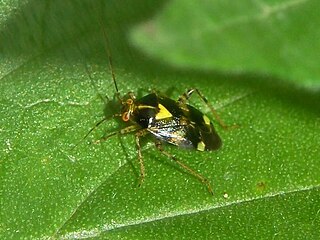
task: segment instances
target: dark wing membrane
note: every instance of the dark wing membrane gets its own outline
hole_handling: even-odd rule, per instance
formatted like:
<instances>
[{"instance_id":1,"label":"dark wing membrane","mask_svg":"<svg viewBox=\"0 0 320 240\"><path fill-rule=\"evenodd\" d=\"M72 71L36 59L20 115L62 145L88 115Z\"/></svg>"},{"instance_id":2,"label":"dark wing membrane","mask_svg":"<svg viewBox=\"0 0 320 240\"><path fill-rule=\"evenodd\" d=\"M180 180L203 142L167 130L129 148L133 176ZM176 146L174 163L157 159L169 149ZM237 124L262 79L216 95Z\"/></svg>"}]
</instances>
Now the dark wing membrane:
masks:
<instances>
[{"instance_id":1,"label":"dark wing membrane","mask_svg":"<svg viewBox=\"0 0 320 240\"><path fill-rule=\"evenodd\" d=\"M203 130L199 128L199 129L197 132L198 135L200 135L202 140L205 145L205 150L209 151L214 150L216 150L220 148L222 144L221 138L219 136L216 132L212 124L210 124L211 126L210 131L203 131Z\"/></svg>"},{"instance_id":2,"label":"dark wing membrane","mask_svg":"<svg viewBox=\"0 0 320 240\"><path fill-rule=\"evenodd\" d=\"M148 131L152 133L157 138L163 141L179 146L179 147L192 148L202 151L206 150L208 151L217 149L221 147L222 142L213 125L210 121L208 117L195 108L189 105L185 105L184 107L179 106L177 102L169 98L163 97L158 97L153 94L149 94L146 102L151 102L156 106L156 97L159 105L160 103L167 111L171 113L171 117L160 119L156 119L157 114L154 118L148 118L152 119L152 123L148 125Z\"/></svg>"},{"instance_id":3,"label":"dark wing membrane","mask_svg":"<svg viewBox=\"0 0 320 240\"><path fill-rule=\"evenodd\" d=\"M215 130L215 129L212 123L208 117L195 108L189 105L187 105L188 111L183 112L185 113L185 114L190 120L192 124L191 125L193 129L189 129L189 133L194 135L194 137L190 136L191 139L196 139L198 136L198 140L203 142L205 147L204 150L210 151L211 150L216 150L220 148L222 144L221 138L219 136Z\"/></svg>"},{"instance_id":4,"label":"dark wing membrane","mask_svg":"<svg viewBox=\"0 0 320 240\"><path fill-rule=\"evenodd\" d=\"M151 133L158 139L162 141L167 142L174 145L185 148L194 148L193 142L187 137L188 131L188 126L186 125L180 124L179 119L172 117L173 118L169 118L155 121L153 126L150 126L150 127L146 129Z\"/></svg>"},{"instance_id":5,"label":"dark wing membrane","mask_svg":"<svg viewBox=\"0 0 320 240\"><path fill-rule=\"evenodd\" d=\"M201 151L205 150L209 151L218 149L221 145L221 140L217 133L215 132L213 127L208 129L203 130L198 126L191 122L187 122L182 124L179 118L170 118L156 121L154 126L148 128L147 130L151 133L157 138L163 141L180 147L187 148L191 148L196 149ZM199 142L201 147L203 143L203 149L199 148Z\"/></svg>"}]
</instances>

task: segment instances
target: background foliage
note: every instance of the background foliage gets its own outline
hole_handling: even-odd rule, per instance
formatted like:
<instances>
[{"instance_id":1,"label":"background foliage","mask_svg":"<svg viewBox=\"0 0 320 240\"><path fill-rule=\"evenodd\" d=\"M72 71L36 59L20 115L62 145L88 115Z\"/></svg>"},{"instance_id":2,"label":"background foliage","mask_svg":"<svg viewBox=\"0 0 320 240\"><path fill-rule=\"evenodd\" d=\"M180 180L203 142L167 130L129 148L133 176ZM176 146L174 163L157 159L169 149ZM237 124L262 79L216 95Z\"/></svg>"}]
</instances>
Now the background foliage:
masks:
<instances>
[{"instance_id":1,"label":"background foliage","mask_svg":"<svg viewBox=\"0 0 320 240\"><path fill-rule=\"evenodd\" d=\"M75 238L139 239L208 238L235 239L277 238L284 239L316 238L319 234L319 185L320 181L319 148L319 55L318 6L316 1L301 0L261 2L255 1L230 2L226 1L134 1L45 1L7 1L1 3L0 26L1 107L0 129L1 135L0 162L1 170L0 181L1 209L0 239ZM154 88L175 99L188 87L198 87L217 109L222 119L229 124L238 123L240 128L226 132L216 124L224 143L222 149L216 152L187 151L167 146L167 150L208 178L214 187L214 196L210 195L204 186L154 149L152 141L144 140L143 151L147 174L145 184L137 188L138 165L136 159L136 151L133 136L115 137L99 145L89 143L124 125L116 121L110 121L102 126L85 140L80 141L92 126L104 116L118 111L112 99L114 90L108 69L103 27L107 32L120 92L135 91L139 97ZM209 115L207 108L194 96L191 103ZM105 105L101 95L109 98Z\"/></svg>"}]
</instances>

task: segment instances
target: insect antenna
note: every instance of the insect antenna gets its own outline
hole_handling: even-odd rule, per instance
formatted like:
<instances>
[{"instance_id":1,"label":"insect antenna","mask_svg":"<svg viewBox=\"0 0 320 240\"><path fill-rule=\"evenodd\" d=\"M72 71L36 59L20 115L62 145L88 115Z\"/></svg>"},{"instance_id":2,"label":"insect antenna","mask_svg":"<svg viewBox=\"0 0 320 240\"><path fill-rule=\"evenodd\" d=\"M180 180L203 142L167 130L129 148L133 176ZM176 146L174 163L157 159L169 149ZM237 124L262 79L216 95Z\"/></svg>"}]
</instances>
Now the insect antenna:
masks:
<instances>
[{"instance_id":1,"label":"insect antenna","mask_svg":"<svg viewBox=\"0 0 320 240\"><path fill-rule=\"evenodd\" d=\"M107 34L103 25L102 21L100 19L100 24L102 29L105 40L105 46L104 46L106 53L108 57L108 63L109 69L111 73L114 85L116 92L116 97L121 104L122 100L120 96L120 92L119 92L116 80L116 78L113 66L111 51L109 47L109 43Z\"/></svg>"},{"instance_id":2,"label":"insect antenna","mask_svg":"<svg viewBox=\"0 0 320 240\"><path fill-rule=\"evenodd\" d=\"M84 63L86 71L93 87L95 91L98 95L100 99L104 102L105 106L108 103L109 99L109 97L107 95L104 97L101 95L97 87L97 86L94 81L91 75L88 67L86 63L85 65Z\"/></svg>"},{"instance_id":3,"label":"insect antenna","mask_svg":"<svg viewBox=\"0 0 320 240\"><path fill-rule=\"evenodd\" d=\"M100 99L104 102L105 105L107 105L109 100L108 96L103 97L100 93L96 84L92 77L89 69L87 64L84 61L83 63L84 67L92 85L95 91L98 95ZM76 145L71 148L71 150L73 150L85 139L100 125L104 122L111 118L115 117L114 116L108 117L105 116L105 117L96 123L94 127L91 128L88 132ZM83 57L84 55L84 54L79 46L77 46L78 50Z\"/></svg>"},{"instance_id":4,"label":"insect antenna","mask_svg":"<svg viewBox=\"0 0 320 240\"><path fill-rule=\"evenodd\" d=\"M101 124L109 118L105 117L104 118L100 120L100 121L95 124L95 126L91 128L88 132L76 145L71 148L71 150L73 150L85 139Z\"/></svg>"},{"instance_id":5,"label":"insect antenna","mask_svg":"<svg viewBox=\"0 0 320 240\"><path fill-rule=\"evenodd\" d=\"M90 80L91 84L101 100L102 100L106 105L109 100L108 96L103 97L100 93L96 84L92 76L87 64L85 60L85 57L82 57L83 62L82 63L88 76ZM86 55L79 45L76 46L81 56L86 56Z\"/></svg>"}]
</instances>

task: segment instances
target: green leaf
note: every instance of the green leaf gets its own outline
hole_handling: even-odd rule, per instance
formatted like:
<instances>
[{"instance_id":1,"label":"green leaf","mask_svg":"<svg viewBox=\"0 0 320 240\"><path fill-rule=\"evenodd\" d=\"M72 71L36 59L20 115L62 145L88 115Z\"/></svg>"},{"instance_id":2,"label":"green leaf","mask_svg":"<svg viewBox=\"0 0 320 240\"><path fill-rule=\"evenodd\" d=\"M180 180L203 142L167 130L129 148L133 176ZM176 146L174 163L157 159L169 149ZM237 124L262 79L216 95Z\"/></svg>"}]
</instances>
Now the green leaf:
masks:
<instances>
[{"instance_id":1,"label":"green leaf","mask_svg":"<svg viewBox=\"0 0 320 240\"><path fill-rule=\"evenodd\" d=\"M318 26L320 22L319 10L320 6L318 0L290 0L256 1L247 0L237 1L195 1L173 0L150 21L142 23L133 33L133 39L137 46L141 47L148 55L164 61L181 68L188 69L188 68L238 73L258 73L281 78L285 80L294 82L299 85L320 88L320 72L318 64L320 60L320 47Z\"/></svg>"},{"instance_id":2,"label":"green leaf","mask_svg":"<svg viewBox=\"0 0 320 240\"><path fill-rule=\"evenodd\" d=\"M126 2L84 1L25 1L18 5L8 1L2 3L6 8L1 16L0 55L1 75L0 116L1 147L0 152L0 195L1 199L0 222L0 239L77 238L135 239L211 238L232 239L242 238L257 239L284 238L316 238L319 234L319 189L320 177L319 152L320 98L317 89L301 88L286 81L255 74L232 74L232 70L222 73L193 69L176 69L146 56L132 47L128 34L134 25L142 21L148 21L162 6L162 1L140 1L129 7ZM123 123L113 120L105 122L84 140L83 136L103 117L121 111L112 98L115 92L108 66L108 58L105 51L106 39L102 30L106 28L119 90L123 94L133 90L139 98L154 88L176 99L189 87L198 87L217 110L221 118L230 125L236 123L240 128L225 131L216 123L216 127L223 141L223 147L217 152L188 151L171 146L165 146L166 150L210 180L215 194L210 195L206 187L156 150L150 138L144 139L142 150L147 175L142 186L138 188L139 164L133 135L114 137L100 144L91 143L104 135L124 127ZM190 102L213 119L207 107L194 95ZM110 100L105 104L100 97L106 95ZM203 43L203 49L212 47Z\"/></svg>"}]
</instances>

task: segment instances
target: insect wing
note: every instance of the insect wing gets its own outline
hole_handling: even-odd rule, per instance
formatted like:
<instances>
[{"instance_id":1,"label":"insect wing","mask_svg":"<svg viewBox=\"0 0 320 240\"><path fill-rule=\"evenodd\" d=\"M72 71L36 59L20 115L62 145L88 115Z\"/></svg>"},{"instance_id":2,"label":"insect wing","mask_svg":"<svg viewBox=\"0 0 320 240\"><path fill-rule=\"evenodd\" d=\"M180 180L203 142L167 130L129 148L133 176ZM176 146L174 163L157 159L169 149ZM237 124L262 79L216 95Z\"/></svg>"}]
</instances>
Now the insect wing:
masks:
<instances>
[{"instance_id":1,"label":"insect wing","mask_svg":"<svg viewBox=\"0 0 320 240\"><path fill-rule=\"evenodd\" d=\"M137 122L141 127L145 128L158 139L183 148L192 148L201 151L207 151L219 149L222 143L220 137L216 132L213 125L208 117L195 108L189 105L185 105L182 107L175 101L169 98L157 95L153 93L146 96L138 100L139 112L136 116L135 122Z\"/></svg>"},{"instance_id":2,"label":"insect wing","mask_svg":"<svg viewBox=\"0 0 320 240\"><path fill-rule=\"evenodd\" d=\"M190 120L190 124L188 126L187 137L192 140L193 143L197 150L201 151L208 150L206 151L216 150L220 148L222 144L222 142L213 125L209 118L198 110L193 107L189 105L187 105L188 110L186 114Z\"/></svg>"},{"instance_id":3,"label":"insect wing","mask_svg":"<svg viewBox=\"0 0 320 240\"><path fill-rule=\"evenodd\" d=\"M200 128L197 124L191 123L181 124L178 119L164 119L166 120L157 121L155 126L148 128L148 131L153 134L156 138L174 145L185 148L194 148L200 151L209 151L219 149L222 143L220 138L214 129L212 123L210 128L206 129Z\"/></svg>"},{"instance_id":4,"label":"insect wing","mask_svg":"<svg viewBox=\"0 0 320 240\"><path fill-rule=\"evenodd\" d=\"M179 123L179 119L177 118L172 117L170 118L155 121L154 126L148 128L148 131L154 135L157 138L165 142L167 142L174 145L185 148L192 148L194 147L192 141L187 137L188 133L188 126L184 124Z\"/></svg>"}]
</instances>

